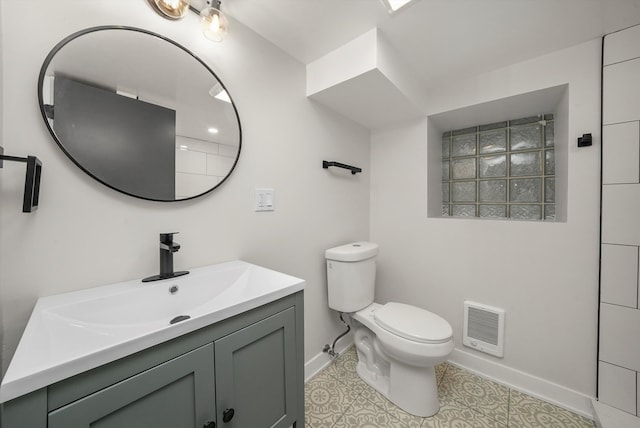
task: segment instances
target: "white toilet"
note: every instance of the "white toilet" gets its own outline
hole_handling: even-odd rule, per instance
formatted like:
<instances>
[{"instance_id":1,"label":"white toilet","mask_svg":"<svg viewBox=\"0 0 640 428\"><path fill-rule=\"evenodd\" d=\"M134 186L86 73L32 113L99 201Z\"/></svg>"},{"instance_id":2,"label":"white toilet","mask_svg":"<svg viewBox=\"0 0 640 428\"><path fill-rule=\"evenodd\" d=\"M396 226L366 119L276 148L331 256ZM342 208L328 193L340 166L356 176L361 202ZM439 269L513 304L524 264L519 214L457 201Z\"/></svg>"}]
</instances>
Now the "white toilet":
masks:
<instances>
[{"instance_id":1,"label":"white toilet","mask_svg":"<svg viewBox=\"0 0 640 428\"><path fill-rule=\"evenodd\" d=\"M428 311L414 306L393 302L382 305L374 302L377 244L368 242L355 242L326 250L325 256L327 265L328 293L329 306L334 310L350 314L358 358L357 373L367 383L405 411L421 417L431 416L439 411L435 365L444 362L454 347L452 328L446 320Z\"/></svg>"}]
</instances>

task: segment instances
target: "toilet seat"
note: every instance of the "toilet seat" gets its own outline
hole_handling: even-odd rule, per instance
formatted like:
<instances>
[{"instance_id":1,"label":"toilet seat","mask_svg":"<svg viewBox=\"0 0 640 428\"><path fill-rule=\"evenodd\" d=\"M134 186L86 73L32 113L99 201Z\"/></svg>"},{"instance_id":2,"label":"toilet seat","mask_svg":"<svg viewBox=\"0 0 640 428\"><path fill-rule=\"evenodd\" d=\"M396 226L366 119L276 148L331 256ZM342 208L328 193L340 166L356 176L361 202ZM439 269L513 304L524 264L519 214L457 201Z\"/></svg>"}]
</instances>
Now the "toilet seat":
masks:
<instances>
[{"instance_id":1,"label":"toilet seat","mask_svg":"<svg viewBox=\"0 0 640 428\"><path fill-rule=\"evenodd\" d=\"M449 323L438 315L414 306L395 302L390 302L376 309L373 313L373 318L378 325L391 333L411 341L428 344L439 344L449 342L453 335L452 329Z\"/></svg>"}]
</instances>

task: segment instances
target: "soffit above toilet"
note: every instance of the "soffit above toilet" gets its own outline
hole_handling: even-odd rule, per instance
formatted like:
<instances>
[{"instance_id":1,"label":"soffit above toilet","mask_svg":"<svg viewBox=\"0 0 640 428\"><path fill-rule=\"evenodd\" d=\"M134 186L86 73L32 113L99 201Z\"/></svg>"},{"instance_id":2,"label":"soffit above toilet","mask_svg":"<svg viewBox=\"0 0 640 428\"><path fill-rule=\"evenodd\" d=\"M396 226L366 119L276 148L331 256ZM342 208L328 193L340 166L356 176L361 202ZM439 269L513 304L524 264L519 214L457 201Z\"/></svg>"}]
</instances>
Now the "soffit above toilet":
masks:
<instances>
[{"instance_id":1,"label":"soffit above toilet","mask_svg":"<svg viewBox=\"0 0 640 428\"><path fill-rule=\"evenodd\" d=\"M416 78L409 73L383 36L377 29L373 29L315 61L307 64L307 96L321 103L369 129L381 129L419 117L423 114L420 104L420 86Z\"/></svg>"}]
</instances>

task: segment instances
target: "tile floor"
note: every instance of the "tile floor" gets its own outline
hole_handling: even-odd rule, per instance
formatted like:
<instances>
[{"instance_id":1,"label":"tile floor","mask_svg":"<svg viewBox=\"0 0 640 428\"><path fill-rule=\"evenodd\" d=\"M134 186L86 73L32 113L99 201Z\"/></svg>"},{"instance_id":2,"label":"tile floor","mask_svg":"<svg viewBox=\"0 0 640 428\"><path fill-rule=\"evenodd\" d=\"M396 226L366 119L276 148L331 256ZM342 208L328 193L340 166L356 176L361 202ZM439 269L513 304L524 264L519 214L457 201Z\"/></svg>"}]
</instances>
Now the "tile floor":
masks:
<instances>
[{"instance_id":1,"label":"tile floor","mask_svg":"<svg viewBox=\"0 0 640 428\"><path fill-rule=\"evenodd\" d=\"M306 428L373 428L377 427L392 428L420 427L425 428L595 428L594 423L586 418L483 378L447 363L436 366L441 409L435 416L424 418L410 415L397 407L361 380L354 371L357 360L355 348L351 348L305 385L305 410Z\"/></svg>"}]
</instances>

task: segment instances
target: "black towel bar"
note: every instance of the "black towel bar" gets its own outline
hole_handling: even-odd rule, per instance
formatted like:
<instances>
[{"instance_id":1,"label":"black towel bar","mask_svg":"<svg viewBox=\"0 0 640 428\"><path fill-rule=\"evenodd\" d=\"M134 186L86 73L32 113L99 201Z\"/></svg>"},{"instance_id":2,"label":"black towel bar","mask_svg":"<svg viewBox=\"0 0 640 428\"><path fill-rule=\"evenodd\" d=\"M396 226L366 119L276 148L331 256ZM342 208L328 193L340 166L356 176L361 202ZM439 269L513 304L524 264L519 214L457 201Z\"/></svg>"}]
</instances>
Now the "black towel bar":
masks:
<instances>
[{"instance_id":1,"label":"black towel bar","mask_svg":"<svg viewBox=\"0 0 640 428\"><path fill-rule=\"evenodd\" d=\"M362 169L357 167L337 162L333 161L324 161L323 159L323 168L326 169L333 166L350 170L352 175L362 172Z\"/></svg>"}]
</instances>

